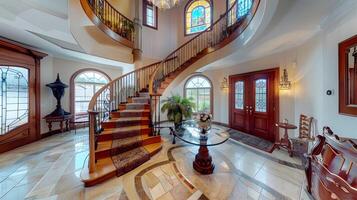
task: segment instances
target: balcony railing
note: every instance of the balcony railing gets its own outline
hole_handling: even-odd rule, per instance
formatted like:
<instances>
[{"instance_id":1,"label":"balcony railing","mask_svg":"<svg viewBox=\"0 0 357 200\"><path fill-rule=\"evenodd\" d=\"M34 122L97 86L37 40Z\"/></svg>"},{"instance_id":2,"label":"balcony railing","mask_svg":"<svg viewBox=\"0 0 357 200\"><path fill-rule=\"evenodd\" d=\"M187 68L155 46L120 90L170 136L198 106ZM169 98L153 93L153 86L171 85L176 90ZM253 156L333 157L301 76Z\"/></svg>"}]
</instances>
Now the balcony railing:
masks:
<instances>
[{"instance_id":1,"label":"balcony railing","mask_svg":"<svg viewBox=\"0 0 357 200\"><path fill-rule=\"evenodd\" d=\"M135 29L134 22L126 17L113 7L110 3L105 0L81 0L81 3L84 10L93 23L112 38L120 42L122 42L127 46L132 47L134 43L135 33ZM126 42L121 40L123 39L127 40ZM121 39L118 36L122 37Z\"/></svg>"}]
</instances>

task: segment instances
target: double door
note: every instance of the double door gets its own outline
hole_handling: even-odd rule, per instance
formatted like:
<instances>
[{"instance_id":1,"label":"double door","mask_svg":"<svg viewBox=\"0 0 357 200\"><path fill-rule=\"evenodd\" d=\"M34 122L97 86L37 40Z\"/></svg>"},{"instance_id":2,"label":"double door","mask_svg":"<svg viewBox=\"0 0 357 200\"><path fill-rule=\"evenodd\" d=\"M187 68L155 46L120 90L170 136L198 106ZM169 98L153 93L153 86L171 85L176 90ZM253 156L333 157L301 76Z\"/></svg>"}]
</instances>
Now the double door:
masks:
<instances>
[{"instance_id":1,"label":"double door","mask_svg":"<svg viewBox=\"0 0 357 200\"><path fill-rule=\"evenodd\" d=\"M278 120L279 115L278 92L278 85L279 69L272 69L263 71L234 75L229 77L230 87L230 97L229 106L230 110L229 117L229 124L231 128L268 140L272 141L272 142L276 140L276 131L275 124Z\"/></svg>"}]
</instances>

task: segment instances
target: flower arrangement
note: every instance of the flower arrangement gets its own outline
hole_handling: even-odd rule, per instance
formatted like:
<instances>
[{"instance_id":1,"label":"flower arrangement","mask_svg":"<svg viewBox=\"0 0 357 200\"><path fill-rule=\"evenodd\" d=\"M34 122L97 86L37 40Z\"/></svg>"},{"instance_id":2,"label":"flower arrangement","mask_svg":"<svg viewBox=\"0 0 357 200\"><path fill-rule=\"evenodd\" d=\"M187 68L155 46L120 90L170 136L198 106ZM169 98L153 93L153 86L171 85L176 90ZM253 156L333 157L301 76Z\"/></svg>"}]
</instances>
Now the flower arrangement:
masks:
<instances>
[{"instance_id":1,"label":"flower arrangement","mask_svg":"<svg viewBox=\"0 0 357 200\"><path fill-rule=\"evenodd\" d=\"M202 134L206 134L209 129L210 131L212 119L212 115L211 114L203 113L202 113L198 115L196 119L197 123L199 127L202 131Z\"/></svg>"}]
</instances>

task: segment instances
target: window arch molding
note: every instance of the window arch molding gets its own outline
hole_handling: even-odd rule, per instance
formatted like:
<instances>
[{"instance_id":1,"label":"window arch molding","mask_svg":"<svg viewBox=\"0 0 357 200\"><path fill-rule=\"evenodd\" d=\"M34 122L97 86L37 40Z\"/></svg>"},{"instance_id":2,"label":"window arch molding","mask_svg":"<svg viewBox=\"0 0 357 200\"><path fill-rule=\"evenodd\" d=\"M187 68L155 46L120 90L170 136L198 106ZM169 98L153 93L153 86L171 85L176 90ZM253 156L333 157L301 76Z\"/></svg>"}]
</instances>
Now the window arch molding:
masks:
<instances>
[{"instance_id":1,"label":"window arch molding","mask_svg":"<svg viewBox=\"0 0 357 200\"><path fill-rule=\"evenodd\" d=\"M213 95L213 85L211 80L206 76L200 73L196 73L196 74L191 75L185 82L183 90L184 97L187 98L191 96L188 94L188 90L193 89L199 90L203 90L204 89L209 91L209 98L208 98L210 103L209 108L209 113L213 114L213 106L214 102ZM209 85L209 87L200 87L192 88L194 87L189 87L189 84L193 82L191 81L196 81L194 80L198 78L200 78L207 82ZM200 104L199 100L196 99L194 103L196 104L196 112L196 113L201 112L203 111L201 110L197 110L197 107L200 107L197 104ZM197 91L196 91L197 93L199 92Z\"/></svg>"},{"instance_id":2,"label":"window arch molding","mask_svg":"<svg viewBox=\"0 0 357 200\"><path fill-rule=\"evenodd\" d=\"M105 72L98 69L92 68L83 68L85 69L81 69L72 74L71 78L70 79L70 95L69 93L70 101L70 112L73 114L75 114L75 79L80 75L86 72L95 72L104 76L108 81L108 83L112 81L112 80Z\"/></svg>"},{"instance_id":3,"label":"window arch molding","mask_svg":"<svg viewBox=\"0 0 357 200\"><path fill-rule=\"evenodd\" d=\"M187 36L197 34L205 30L212 25L213 21L213 1L211 0L189 0L186 4L184 10L184 35ZM191 16L190 27L186 26L188 25L188 20L190 20L186 18L188 18L189 10L193 5L195 2L208 3L209 7L208 10L209 8L209 19L206 19L207 16L205 16L205 25L203 30L195 31L196 32L190 31L187 29L192 28L192 14ZM192 11L197 8L201 7L205 7L201 5L198 5L193 8L192 7ZM204 15L206 15L206 9L204 10ZM203 26L201 25L200 25L201 27Z\"/></svg>"}]
</instances>

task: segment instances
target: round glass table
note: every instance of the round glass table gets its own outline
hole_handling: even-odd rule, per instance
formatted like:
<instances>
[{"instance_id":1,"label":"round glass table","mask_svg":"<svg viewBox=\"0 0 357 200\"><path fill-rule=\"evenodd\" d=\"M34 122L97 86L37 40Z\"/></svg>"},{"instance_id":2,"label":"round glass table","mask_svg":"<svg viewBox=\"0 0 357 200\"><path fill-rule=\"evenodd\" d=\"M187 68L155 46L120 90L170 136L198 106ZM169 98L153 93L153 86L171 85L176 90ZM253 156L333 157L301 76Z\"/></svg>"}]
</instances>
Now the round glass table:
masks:
<instances>
[{"instance_id":1,"label":"round glass table","mask_svg":"<svg viewBox=\"0 0 357 200\"><path fill-rule=\"evenodd\" d=\"M229 133L222 129L214 127L210 128L205 134L202 134L202 130L198 126L197 122L193 120L189 120L181 123L179 130L170 129L173 134L173 144L177 143L176 142L176 138L178 138L184 142L190 144L195 145L200 147L197 153L193 162L193 168L202 174L212 174L215 166L209 153L208 146L214 146L219 145L227 141L230 137Z\"/></svg>"}]
</instances>

